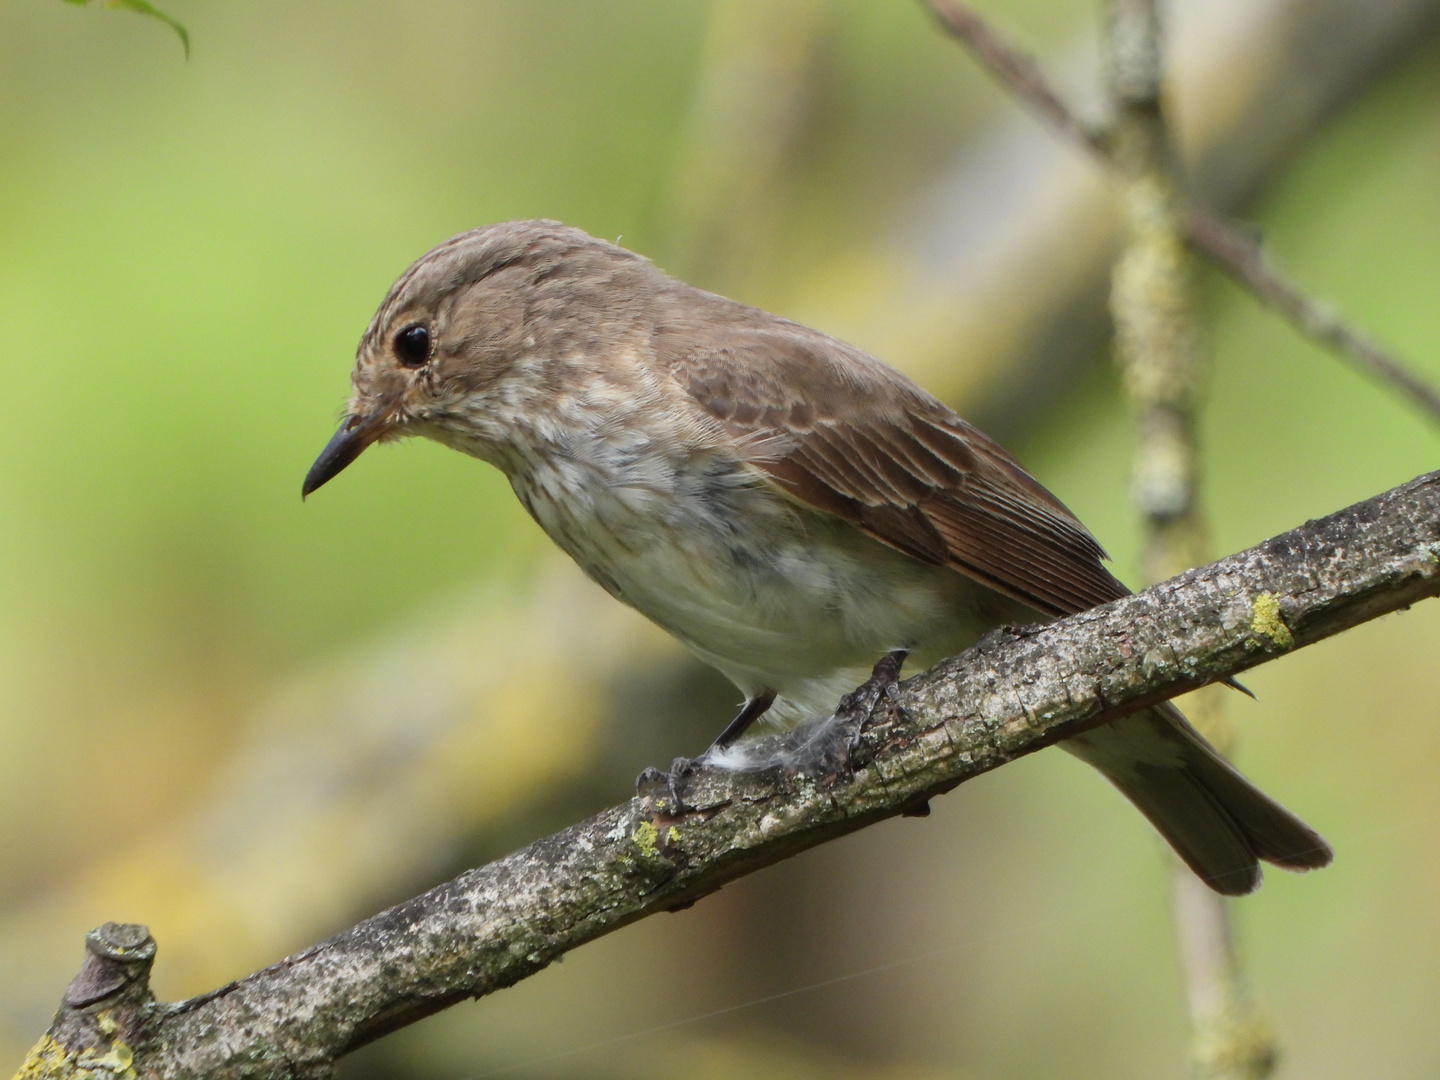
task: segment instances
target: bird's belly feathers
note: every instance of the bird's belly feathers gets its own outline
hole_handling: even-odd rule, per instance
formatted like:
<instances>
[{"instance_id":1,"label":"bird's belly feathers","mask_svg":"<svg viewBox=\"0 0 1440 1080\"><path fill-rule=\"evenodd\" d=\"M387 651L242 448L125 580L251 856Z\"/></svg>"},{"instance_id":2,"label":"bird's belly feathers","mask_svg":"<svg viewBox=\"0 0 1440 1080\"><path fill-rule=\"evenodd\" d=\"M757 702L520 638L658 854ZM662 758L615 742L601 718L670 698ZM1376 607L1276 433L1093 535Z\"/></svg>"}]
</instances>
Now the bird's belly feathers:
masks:
<instances>
[{"instance_id":1,"label":"bird's belly feathers","mask_svg":"<svg viewBox=\"0 0 1440 1080\"><path fill-rule=\"evenodd\" d=\"M795 720L834 707L839 695L855 686L883 653L899 647L914 651L916 663L929 663L960 650L1000 620L990 608L1009 602L952 570L921 563L870 538L836 517L800 506L754 479L742 465L717 464L656 468L652 460L643 477L603 475L590 464L562 461L511 476L517 494L547 534L604 588L657 623L731 678L748 695L776 691L779 718Z\"/></svg>"}]
</instances>

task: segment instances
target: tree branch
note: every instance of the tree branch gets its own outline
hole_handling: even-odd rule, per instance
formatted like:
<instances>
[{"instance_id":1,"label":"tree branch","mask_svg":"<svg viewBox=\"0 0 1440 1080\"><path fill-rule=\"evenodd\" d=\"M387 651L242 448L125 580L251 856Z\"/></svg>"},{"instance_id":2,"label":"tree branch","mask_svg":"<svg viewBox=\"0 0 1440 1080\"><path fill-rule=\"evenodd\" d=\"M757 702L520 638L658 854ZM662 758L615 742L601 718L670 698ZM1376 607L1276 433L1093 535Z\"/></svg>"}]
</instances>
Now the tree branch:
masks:
<instances>
[{"instance_id":1,"label":"tree branch","mask_svg":"<svg viewBox=\"0 0 1440 1080\"><path fill-rule=\"evenodd\" d=\"M1138 426L1131 495L1144 520L1142 560L1144 582L1151 585L1213 558L1200 491L1200 460L1196 431L1204 365L1197 323L1191 251L1186 247L1186 210L1164 99L1165 51L1158 0L1105 0L1105 69L1112 110L1111 153L1121 170L1127 241L1114 267L1110 300L1117 354ZM1262 1080L1272 1071L1278 1055L1273 1034L1245 985L1231 927L1229 900L1206 887L1172 854L1173 910L1191 1017L1191 1071L1196 1080ZM1235 738L1225 715L1222 688L1213 685L1194 698L1190 719L1221 752L1233 754Z\"/></svg>"},{"instance_id":2,"label":"tree branch","mask_svg":"<svg viewBox=\"0 0 1440 1080\"><path fill-rule=\"evenodd\" d=\"M1144 519L1146 535L1143 558L1144 581L1151 585L1209 559L1198 493L1198 454L1194 436L1203 369L1193 294L1191 259L1184 237L1184 198L1178 182L1167 119L1162 107L1163 51L1156 0L1106 0L1106 78L1115 116L1109 141L1111 157L1121 170L1126 241L1112 272L1110 307L1115 328L1116 352L1138 427L1131 497Z\"/></svg>"},{"instance_id":3,"label":"tree branch","mask_svg":"<svg viewBox=\"0 0 1440 1080\"><path fill-rule=\"evenodd\" d=\"M68 993L54 1024L19 1074L25 1080L72 1075L105 1060L155 1079L322 1077L340 1055L458 1001L507 987L547 966L569 950L653 913L683 907L742 875L882 819L910 811L962 782L1083 729L1230 675L1440 592L1440 476L1438 472L1143 592L1049 625L997 631L966 652L903 684L898 704L883 699L872 718L853 778L830 786L799 778L703 770L686 793L696 809L674 817L654 798L632 800L455 879L243 980L178 1004L153 1004L145 979L149 958L142 929L110 926L95 932L91 961Z\"/></svg>"},{"instance_id":4,"label":"tree branch","mask_svg":"<svg viewBox=\"0 0 1440 1080\"><path fill-rule=\"evenodd\" d=\"M1253 232L1192 204L1186 208L1186 236L1192 246L1233 279L1313 341L1347 359L1354 366L1406 396L1436 421L1440 423L1440 393L1409 365L1339 317L1324 304L1308 296L1267 260ZM993 77L1064 135L1086 147L1108 168L1120 167L1111 131L1083 122L1046 80L1034 58L1005 40L962 0L923 0L945 30L969 48Z\"/></svg>"},{"instance_id":5,"label":"tree branch","mask_svg":"<svg viewBox=\"0 0 1440 1080\"><path fill-rule=\"evenodd\" d=\"M1440 418L1440 391L1319 301L1305 295L1267 260L1254 233L1205 210L1192 206L1188 208L1187 235L1192 244L1269 307L1280 313L1306 336L1349 359L1358 368L1388 383L1433 417Z\"/></svg>"}]
</instances>

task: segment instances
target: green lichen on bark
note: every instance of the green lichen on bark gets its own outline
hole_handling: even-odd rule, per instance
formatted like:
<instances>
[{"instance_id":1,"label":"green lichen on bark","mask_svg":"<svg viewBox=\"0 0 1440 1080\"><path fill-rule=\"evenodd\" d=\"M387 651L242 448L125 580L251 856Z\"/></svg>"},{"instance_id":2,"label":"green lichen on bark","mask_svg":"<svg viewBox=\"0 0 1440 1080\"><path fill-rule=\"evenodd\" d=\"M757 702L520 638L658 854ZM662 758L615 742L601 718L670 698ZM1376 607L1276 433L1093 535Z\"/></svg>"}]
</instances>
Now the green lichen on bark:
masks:
<instances>
[{"instance_id":1,"label":"green lichen on bark","mask_svg":"<svg viewBox=\"0 0 1440 1080\"><path fill-rule=\"evenodd\" d=\"M657 845L659 835L657 827L651 821L642 821L636 827L632 837L633 841L640 852L640 857L647 860L659 857L659 851Z\"/></svg>"},{"instance_id":2,"label":"green lichen on bark","mask_svg":"<svg viewBox=\"0 0 1440 1080\"><path fill-rule=\"evenodd\" d=\"M1252 611L1251 628L1257 635L1265 637L1277 648L1287 650L1294 646L1294 636L1282 617L1279 599L1269 592L1262 592L1254 599Z\"/></svg>"},{"instance_id":3,"label":"green lichen on bark","mask_svg":"<svg viewBox=\"0 0 1440 1080\"><path fill-rule=\"evenodd\" d=\"M13 1080L41 1080L46 1077L53 1080L76 1075L73 1061L65 1048L46 1033L31 1050Z\"/></svg>"},{"instance_id":4,"label":"green lichen on bark","mask_svg":"<svg viewBox=\"0 0 1440 1080\"><path fill-rule=\"evenodd\" d=\"M1269 1021L1246 1002L1206 1017L1196 1024L1192 1048L1194 1071L1198 1078L1223 1078L1227 1080L1262 1080L1271 1075L1278 1061L1278 1050L1274 1030Z\"/></svg>"},{"instance_id":5,"label":"green lichen on bark","mask_svg":"<svg viewBox=\"0 0 1440 1080\"><path fill-rule=\"evenodd\" d=\"M32 1048L13 1080L139 1080L134 1067L135 1053L123 1039L113 1038L106 1044L83 1047L77 1051L70 1050L48 1033ZM101 1028L106 1026L102 1017Z\"/></svg>"}]
</instances>

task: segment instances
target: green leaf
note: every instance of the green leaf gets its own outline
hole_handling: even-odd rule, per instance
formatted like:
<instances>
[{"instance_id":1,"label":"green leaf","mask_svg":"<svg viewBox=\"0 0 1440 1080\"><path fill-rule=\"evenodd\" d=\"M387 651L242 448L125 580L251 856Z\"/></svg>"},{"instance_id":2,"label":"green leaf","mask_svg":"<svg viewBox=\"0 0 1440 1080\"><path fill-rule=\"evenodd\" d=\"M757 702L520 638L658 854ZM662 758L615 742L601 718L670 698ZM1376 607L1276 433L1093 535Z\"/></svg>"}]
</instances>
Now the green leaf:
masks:
<instances>
[{"instance_id":1,"label":"green leaf","mask_svg":"<svg viewBox=\"0 0 1440 1080\"><path fill-rule=\"evenodd\" d=\"M187 59L190 54L190 44L187 30L181 23L144 0L105 0L104 6L108 8L127 10L160 20L172 28L180 39ZM90 0L65 0L80 7L88 4Z\"/></svg>"}]
</instances>

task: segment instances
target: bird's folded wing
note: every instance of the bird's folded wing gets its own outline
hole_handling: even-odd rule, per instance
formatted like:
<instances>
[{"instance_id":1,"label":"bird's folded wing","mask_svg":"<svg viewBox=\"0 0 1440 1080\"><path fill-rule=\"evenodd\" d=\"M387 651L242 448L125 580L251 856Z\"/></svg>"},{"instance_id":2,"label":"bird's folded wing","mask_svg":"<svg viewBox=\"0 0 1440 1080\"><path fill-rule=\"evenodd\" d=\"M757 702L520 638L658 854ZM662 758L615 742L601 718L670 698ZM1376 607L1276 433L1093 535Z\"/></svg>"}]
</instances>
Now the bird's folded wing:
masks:
<instances>
[{"instance_id":1,"label":"bird's folded wing","mask_svg":"<svg viewBox=\"0 0 1440 1080\"><path fill-rule=\"evenodd\" d=\"M861 351L797 325L777 320L771 326L735 328L713 347L695 348L693 335L658 336L657 347L679 383L705 412L754 449L751 461L794 498L854 523L869 535L922 561L949 566L1047 615L1062 616L1123 596L1129 591L1103 567L1103 549L1071 513L992 440L969 425L912 382Z\"/></svg>"}]
</instances>

